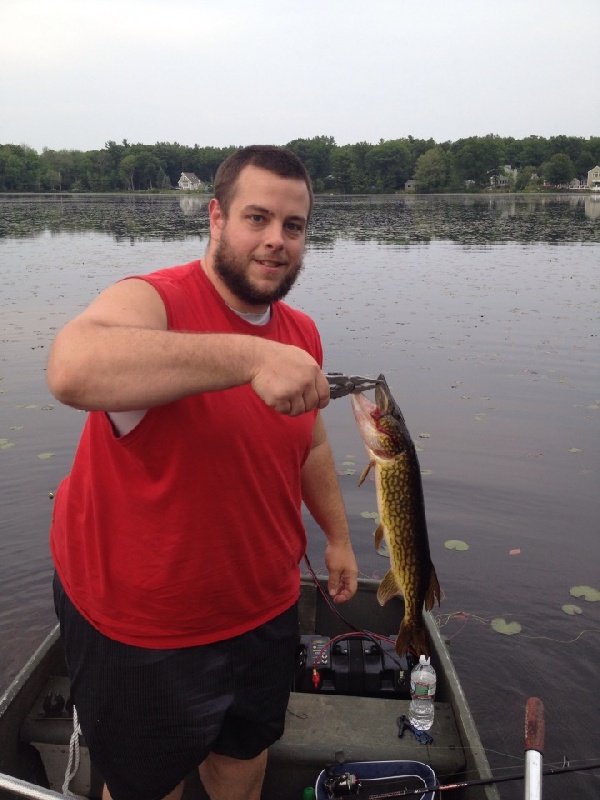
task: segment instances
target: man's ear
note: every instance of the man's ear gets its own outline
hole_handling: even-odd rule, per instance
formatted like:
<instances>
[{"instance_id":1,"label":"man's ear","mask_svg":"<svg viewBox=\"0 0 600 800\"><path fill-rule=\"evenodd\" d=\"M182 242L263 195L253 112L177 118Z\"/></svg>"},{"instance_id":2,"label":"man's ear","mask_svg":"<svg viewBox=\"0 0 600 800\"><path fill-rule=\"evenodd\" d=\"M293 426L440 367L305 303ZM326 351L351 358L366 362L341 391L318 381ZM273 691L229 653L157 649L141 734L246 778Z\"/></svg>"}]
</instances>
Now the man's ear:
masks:
<instances>
[{"instance_id":1,"label":"man's ear","mask_svg":"<svg viewBox=\"0 0 600 800\"><path fill-rule=\"evenodd\" d=\"M225 217L219 202L216 198L212 198L209 203L208 209L209 213L209 218L211 239L215 239L218 240L219 236L225 221Z\"/></svg>"}]
</instances>

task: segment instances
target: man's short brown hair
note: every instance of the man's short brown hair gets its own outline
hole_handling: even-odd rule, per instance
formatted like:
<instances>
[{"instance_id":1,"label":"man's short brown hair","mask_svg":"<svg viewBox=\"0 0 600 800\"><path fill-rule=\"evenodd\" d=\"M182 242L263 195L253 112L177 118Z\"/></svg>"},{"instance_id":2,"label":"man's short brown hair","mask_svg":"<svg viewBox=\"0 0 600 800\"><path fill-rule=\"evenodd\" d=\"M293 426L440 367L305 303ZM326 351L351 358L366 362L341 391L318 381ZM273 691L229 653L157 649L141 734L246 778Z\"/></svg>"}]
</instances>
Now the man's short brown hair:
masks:
<instances>
[{"instance_id":1,"label":"man's short brown hair","mask_svg":"<svg viewBox=\"0 0 600 800\"><path fill-rule=\"evenodd\" d=\"M237 181L242 170L247 166L253 166L266 170L284 178L298 179L304 181L309 192L310 203L309 208L309 217L312 210L313 200L313 193L310 177L303 163L295 153L287 148L269 145L253 145L239 149L227 158L217 169L214 185L214 196L227 218L231 203L236 189Z\"/></svg>"}]
</instances>

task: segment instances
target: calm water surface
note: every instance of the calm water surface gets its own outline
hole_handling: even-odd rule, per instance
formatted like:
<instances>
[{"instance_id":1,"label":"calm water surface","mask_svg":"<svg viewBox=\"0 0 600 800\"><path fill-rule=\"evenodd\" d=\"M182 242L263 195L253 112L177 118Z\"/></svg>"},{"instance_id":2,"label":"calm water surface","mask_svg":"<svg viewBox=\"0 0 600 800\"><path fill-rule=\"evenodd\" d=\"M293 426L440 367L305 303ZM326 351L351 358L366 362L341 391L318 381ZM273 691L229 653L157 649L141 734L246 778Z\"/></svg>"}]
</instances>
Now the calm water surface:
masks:
<instances>
[{"instance_id":1,"label":"calm water surface","mask_svg":"<svg viewBox=\"0 0 600 800\"><path fill-rule=\"evenodd\" d=\"M599 499L600 481L600 198L594 197L465 197L319 198L303 274L289 301L314 316L323 336L327 370L386 375L420 449L432 556L445 594L437 614L494 770L522 764L524 704L530 695L540 696L546 707L546 762L600 758L600 603L569 594L575 585L600 589ZM207 231L206 204L200 198L79 198L0 198L0 490L1 494L0 581L0 685L3 689L54 623L50 593L51 566L47 542L52 494L69 467L85 415L57 404L45 386L45 361L54 332L118 277L186 262L204 253ZM382 577L387 563L373 548L374 485L356 486L366 458L346 399L333 401L324 413L336 459L361 569L365 576ZM600 778L588 774L548 777L544 798L600 797ZM322 535L307 517L310 556L314 567L323 570ZM495 619L520 623L518 635L500 635L489 624ZM504 799L522 798L523 783L500 785ZM468 551L449 550L448 540L466 541ZM576 605L582 613L566 614L562 606Z\"/></svg>"}]
</instances>

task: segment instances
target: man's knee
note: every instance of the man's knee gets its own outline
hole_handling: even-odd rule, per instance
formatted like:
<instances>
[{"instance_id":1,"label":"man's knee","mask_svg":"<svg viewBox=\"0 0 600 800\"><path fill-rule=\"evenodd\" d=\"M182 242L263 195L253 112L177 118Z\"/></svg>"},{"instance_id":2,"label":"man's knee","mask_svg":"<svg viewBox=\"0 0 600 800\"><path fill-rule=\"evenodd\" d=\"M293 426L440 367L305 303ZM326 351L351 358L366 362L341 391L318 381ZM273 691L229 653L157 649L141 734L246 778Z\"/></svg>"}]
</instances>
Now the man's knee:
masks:
<instances>
[{"instance_id":1,"label":"man's knee","mask_svg":"<svg viewBox=\"0 0 600 800\"><path fill-rule=\"evenodd\" d=\"M163 798L163 800L180 800L182 795L184 786L183 780L175 789ZM102 800L112 800L112 797L105 783L102 792Z\"/></svg>"},{"instance_id":2,"label":"man's knee","mask_svg":"<svg viewBox=\"0 0 600 800\"><path fill-rule=\"evenodd\" d=\"M201 778L207 792L212 800L259 800L265 773L268 751L264 750L256 758L247 760L237 759L215 753L210 753L199 768Z\"/></svg>"}]
</instances>

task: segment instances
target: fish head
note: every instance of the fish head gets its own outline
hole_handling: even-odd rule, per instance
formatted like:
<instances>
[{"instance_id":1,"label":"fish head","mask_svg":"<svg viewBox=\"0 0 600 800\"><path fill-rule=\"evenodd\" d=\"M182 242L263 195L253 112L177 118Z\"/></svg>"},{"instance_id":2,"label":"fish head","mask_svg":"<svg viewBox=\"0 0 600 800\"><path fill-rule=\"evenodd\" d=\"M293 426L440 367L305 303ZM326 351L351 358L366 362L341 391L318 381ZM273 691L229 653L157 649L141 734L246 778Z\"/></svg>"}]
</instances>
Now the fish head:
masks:
<instances>
[{"instance_id":1,"label":"fish head","mask_svg":"<svg viewBox=\"0 0 600 800\"><path fill-rule=\"evenodd\" d=\"M405 421L384 377L380 375L378 379L379 382L375 390L375 402L373 402L362 393L356 393L351 396L352 409L362 438L367 448L376 456L383 459L392 458L405 451L411 442Z\"/></svg>"}]
</instances>

